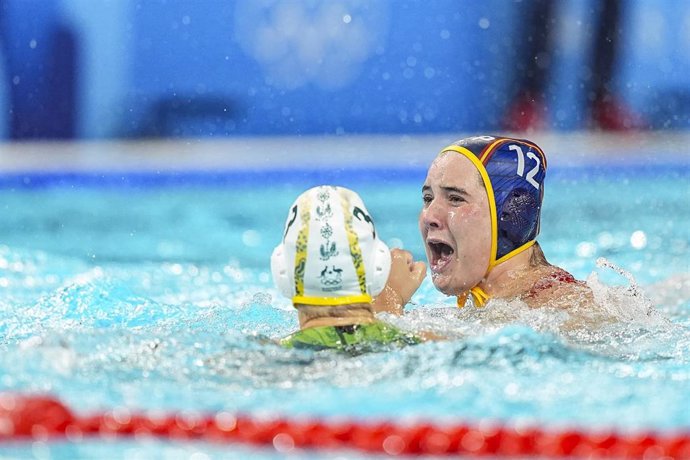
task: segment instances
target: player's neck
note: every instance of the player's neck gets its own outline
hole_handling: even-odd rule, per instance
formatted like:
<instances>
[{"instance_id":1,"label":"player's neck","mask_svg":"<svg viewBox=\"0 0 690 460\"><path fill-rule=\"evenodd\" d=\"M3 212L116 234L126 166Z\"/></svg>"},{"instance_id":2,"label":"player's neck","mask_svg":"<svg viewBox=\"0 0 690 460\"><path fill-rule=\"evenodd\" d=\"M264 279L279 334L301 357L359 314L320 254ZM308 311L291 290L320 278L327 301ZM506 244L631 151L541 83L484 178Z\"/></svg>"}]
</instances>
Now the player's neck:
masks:
<instances>
[{"instance_id":1,"label":"player's neck","mask_svg":"<svg viewBox=\"0 0 690 460\"><path fill-rule=\"evenodd\" d=\"M327 326L343 326L361 324L369 324L375 321L376 319L370 305L349 305L345 306L330 307L328 306L298 306L300 327L302 329Z\"/></svg>"},{"instance_id":2,"label":"player's neck","mask_svg":"<svg viewBox=\"0 0 690 460\"><path fill-rule=\"evenodd\" d=\"M518 296L529 290L537 280L541 278L545 270L551 270L552 268L544 259L544 263L534 267L530 262L534 248L533 247L512 257L493 268L479 286L492 298L505 298Z\"/></svg>"}]
</instances>

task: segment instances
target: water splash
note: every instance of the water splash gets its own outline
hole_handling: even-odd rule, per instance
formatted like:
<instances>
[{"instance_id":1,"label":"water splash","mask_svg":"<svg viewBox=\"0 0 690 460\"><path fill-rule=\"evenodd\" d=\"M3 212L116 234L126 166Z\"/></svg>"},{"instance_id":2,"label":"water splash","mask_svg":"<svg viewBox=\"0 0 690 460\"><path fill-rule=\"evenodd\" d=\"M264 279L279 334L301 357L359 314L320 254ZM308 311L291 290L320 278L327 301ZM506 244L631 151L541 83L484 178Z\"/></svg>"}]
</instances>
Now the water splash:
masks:
<instances>
[{"instance_id":1,"label":"water splash","mask_svg":"<svg viewBox=\"0 0 690 460\"><path fill-rule=\"evenodd\" d=\"M595 271L587 278L587 284L591 289L597 306L616 320L648 326L657 326L668 322L655 308L653 302L645 294L639 286L631 273L604 258L600 258L595 262L599 268L607 268L617 273L627 280L629 284L627 287L609 286L600 282Z\"/></svg>"}]
</instances>

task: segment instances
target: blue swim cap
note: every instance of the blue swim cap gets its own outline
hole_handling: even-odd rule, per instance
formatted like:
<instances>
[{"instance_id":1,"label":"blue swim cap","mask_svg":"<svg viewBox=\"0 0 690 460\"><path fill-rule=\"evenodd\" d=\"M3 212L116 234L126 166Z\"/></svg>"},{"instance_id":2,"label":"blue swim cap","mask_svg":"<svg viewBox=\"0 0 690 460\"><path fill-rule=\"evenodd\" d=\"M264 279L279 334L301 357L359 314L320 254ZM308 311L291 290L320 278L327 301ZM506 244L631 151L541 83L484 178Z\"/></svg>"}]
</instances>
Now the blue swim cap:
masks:
<instances>
[{"instance_id":1,"label":"blue swim cap","mask_svg":"<svg viewBox=\"0 0 690 460\"><path fill-rule=\"evenodd\" d=\"M543 151L535 144L527 140L488 136L476 136L460 140L443 149L441 153L451 151L464 155L476 166L481 176L488 195L491 212L492 238L491 256L489 270L533 245L540 228L540 214L543 196L547 162Z\"/></svg>"}]
</instances>

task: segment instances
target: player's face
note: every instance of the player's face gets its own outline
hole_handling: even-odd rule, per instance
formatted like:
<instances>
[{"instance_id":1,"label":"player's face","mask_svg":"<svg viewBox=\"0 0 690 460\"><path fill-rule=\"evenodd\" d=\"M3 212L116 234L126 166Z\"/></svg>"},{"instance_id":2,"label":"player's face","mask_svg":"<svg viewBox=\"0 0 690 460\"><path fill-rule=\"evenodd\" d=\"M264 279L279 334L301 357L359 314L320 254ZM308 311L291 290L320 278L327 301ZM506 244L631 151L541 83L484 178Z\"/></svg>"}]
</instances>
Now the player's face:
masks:
<instances>
[{"instance_id":1,"label":"player's face","mask_svg":"<svg viewBox=\"0 0 690 460\"><path fill-rule=\"evenodd\" d=\"M479 283L488 270L491 247L491 224L488 197L476 167L465 156L452 152L446 152L437 157L430 167L422 189L423 207L419 216L419 224L432 276L432 280L437 289L448 295L458 295L465 292Z\"/></svg>"}]
</instances>

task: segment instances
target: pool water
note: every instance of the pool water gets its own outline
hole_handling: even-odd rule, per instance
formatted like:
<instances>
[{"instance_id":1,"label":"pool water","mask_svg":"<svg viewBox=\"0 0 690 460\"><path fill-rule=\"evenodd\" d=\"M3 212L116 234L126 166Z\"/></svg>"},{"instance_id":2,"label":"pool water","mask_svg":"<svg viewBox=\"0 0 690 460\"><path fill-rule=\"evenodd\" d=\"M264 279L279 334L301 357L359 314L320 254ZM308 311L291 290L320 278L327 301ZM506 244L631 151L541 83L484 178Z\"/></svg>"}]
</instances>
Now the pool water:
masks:
<instances>
[{"instance_id":1,"label":"pool water","mask_svg":"<svg viewBox=\"0 0 690 460\"><path fill-rule=\"evenodd\" d=\"M223 175L133 175L100 179L78 174L45 180L4 177L0 191L3 212L0 234L0 390L55 394L80 413L121 406L143 409L246 412L251 414L352 418L358 420L494 421L552 427L676 430L690 428L690 184L690 168L681 164L647 168L555 169L548 177L540 240L548 259L589 282L602 305L584 316L589 322L571 324L567 312L527 308L518 302L493 302L485 310L455 309L452 301L436 291L427 277L404 318L384 318L406 329L426 328L447 335L450 339L382 353L349 356L300 350L283 350L272 342L297 328L296 313L271 284L269 254L280 238L287 209L297 195L312 185L334 182L358 190L376 222L379 233L390 246L401 246L424 258L416 220L421 204L422 169L380 170L361 175L307 171L298 174L234 172ZM251 449L237 445L229 451L216 445L125 441L108 443L52 443L0 446L0 455L69 458L104 454L129 458L167 451L170 457L189 458L191 450L212 457L221 452L241 457ZM597 261L621 267L623 275ZM270 457L273 452L258 450L253 453Z\"/></svg>"}]
</instances>

